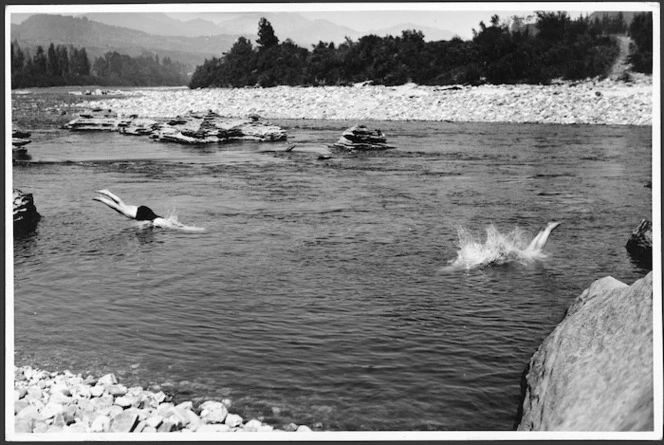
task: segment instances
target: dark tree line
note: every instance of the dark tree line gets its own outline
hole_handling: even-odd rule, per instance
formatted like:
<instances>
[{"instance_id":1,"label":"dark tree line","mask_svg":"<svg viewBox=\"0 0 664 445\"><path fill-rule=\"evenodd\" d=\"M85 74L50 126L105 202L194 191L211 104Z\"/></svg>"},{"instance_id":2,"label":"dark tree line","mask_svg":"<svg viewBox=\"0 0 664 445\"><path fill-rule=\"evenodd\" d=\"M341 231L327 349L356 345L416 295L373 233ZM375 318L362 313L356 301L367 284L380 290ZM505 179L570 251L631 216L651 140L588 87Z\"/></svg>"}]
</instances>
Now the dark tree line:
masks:
<instances>
[{"instance_id":1,"label":"dark tree line","mask_svg":"<svg viewBox=\"0 0 664 445\"><path fill-rule=\"evenodd\" d=\"M298 46L288 39L281 43L269 22L263 17L259 23L256 47L246 38L239 38L231 49L220 57L207 60L195 70L189 84L190 88L292 85L345 85L358 82L370 81L377 84L396 85L411 81L419 84L430 85L494 83L546 83L556 78L577 79L606 75L619 53L615 38L609 34L624 32L625 26L622 17L590 20L587 16L572 20L565 12L537 12L535 28L528 26L509 26L501 22L499 16L493 16L488 26L482 22L470 41L455 38L448 41L425 42L423 33L416 30L405 31L399 36L364 36L355 41L348 38L340 44L320 42L310 50Z\"/></svg>"},{"instance_id":2,"label":"dark tree line","mask_svg":"<svg viewBox=\"0 0 664 445\"><path fill-rule=\"evenodd\" d=\"M42 46L37 46L33 56L29 50L22 50L17 42L11 42L11 76L12 88L40 87L74 85L152 86L175 86L186 85L188 80L186 65L172 60L167 57L160 61L158 56L144 55L134 58L114 52L109 52L90 63L85 48L76 48L72 46L50 44L45 52Z\"/></svg>"},{"instance_id":3,"label":"dark tree line","mask_svg":"<svg viewBox=\"0 0 664 445\"><path fill-rule=\"evenodd\" d=\"M629 61L635 71L644 73L651 74L653 69L653 60L652 56L653 46L653 28L652 13L643 13L635 16L629 28L629 32L634 44L629 57Z\"/></svg>"},{"instance_id":4,"label":"dark tree line","mask_svg":"<svg viewBox=\"0 0 664 445\"><path fill-rule=\"evenodd\" d=\"M132 57L115 52L108 52L102 57L96 58L92 66L92 71L99 80L98 85L131 86L175 86L186 85L187 81L186 64L172 61L168 56L161 61L159 57L147 54L132 58Z\"/></svg>"},{"instance_id":5,"label":"dark tree line","mask_svg":"<svg viewBox=\"0 0 664 445\"><path fill-rule=\"evenodd\" d=\"M17 42L11 42L11 76L12 88L19 88L37 86L48 86L74 84L84 84L90 80L90 65L85 48L76 48L72 46L58 45L51 43L46 52L41 45L37 47L35 53L31 56L29 50L23 51Z\"/></svg>"}]
</instances>

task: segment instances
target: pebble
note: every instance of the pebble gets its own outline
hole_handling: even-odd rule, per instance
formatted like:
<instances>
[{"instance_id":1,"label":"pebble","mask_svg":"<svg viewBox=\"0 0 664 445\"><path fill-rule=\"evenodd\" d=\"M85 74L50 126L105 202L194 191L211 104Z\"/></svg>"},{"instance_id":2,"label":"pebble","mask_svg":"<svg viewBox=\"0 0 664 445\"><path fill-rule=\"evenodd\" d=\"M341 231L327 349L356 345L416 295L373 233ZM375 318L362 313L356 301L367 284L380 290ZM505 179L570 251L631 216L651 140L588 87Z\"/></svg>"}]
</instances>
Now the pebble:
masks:
<instances>
[{"instance_id":1,"label":"pebble","mask_svg":"<svg viewBox=\"0 0 664 445\"><path fill-rule=\"evenodd\" d=\"M653 92L652 76L644 76L631 84L609 79L590 79L573 85L569 82L560 82L550 85L487 85L454 89L410 84L393 87L382 86L342 87L293 87L217 89L133 90L121 98L109 98L93 103L87 101L76 105L82 107L102 107L112 109L122 116L134 114L147 118L167 118L193 111L200 112L210 110L226 117L244 117L255 112L265 119L406 120L468 122L494 122L580 124L652 125Z\"/></svg>"},{"instance_id":2,"label":"pebble","mask_svg":"<svg viewBox=\"0 0 664 445\"><path fill-rule=\"evenodd\" d=\"M185 432L189 433L224 432L273 432L283 431L254 418L243 425L243 417L227 412L231 404L230 399L204 401L196 407L193 401L180 401L175 405L163 391L155 393L137 386L128 388L120 383L114 374L107 374L97 380L91 376L83 378L68 371L51 373L26 366L19 368L15 367L14 424L16 434L37 433L56 433L61 435L71 433L124 433ZM310 430L305 426L291 424L284 429L294 431Z\"/></svg>"}]
</instances>

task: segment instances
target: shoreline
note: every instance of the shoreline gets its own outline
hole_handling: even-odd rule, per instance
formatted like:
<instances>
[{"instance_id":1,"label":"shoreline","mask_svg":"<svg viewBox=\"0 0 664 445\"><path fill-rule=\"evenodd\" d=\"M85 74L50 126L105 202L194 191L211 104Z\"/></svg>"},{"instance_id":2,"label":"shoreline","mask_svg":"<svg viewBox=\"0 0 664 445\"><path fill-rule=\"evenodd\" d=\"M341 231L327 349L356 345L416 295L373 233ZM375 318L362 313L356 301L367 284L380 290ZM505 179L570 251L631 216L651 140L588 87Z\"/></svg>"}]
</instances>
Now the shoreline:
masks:
<instances>
[{"instance_id":1,"label":"shoreline","mask_svg":"<svg viewBox=\"0 0 664 445\"><path fill-rule=\"evenodd\" d=\"M241 416L230 412L232 404L231 399L207 400L195 406L191 401L174 401L174 397L161 391L154 392L139 386L126 388L113 373L98 378L90 375L74 374L67 370L50 372L27 365L14 368L14 433L132 433L191 432L206 433L241 432L312 432L308 426L291 423L278 428L264 423L259 419L253 418L246 421Z\"/></svg>"},{"instance_id":2,"label":"shoreline","mask_svg":"<svg viewBox=\"0 0 664 445\"><path fill-rule=\"evenodd\" d=\"M142 118L172 118L190 111L203 112L210 110L224 117L242 118L254 113L265 119L373 121L432 121L457 122L628 125L652 126L653 98L652 76L634 76L634 81L629 83L609 79L578 82L560 82L550 85L512 85L450 86L438 87L409 84L392 87L357 84L351 87L295 87L281 86L269 88L163 89L143 88L121 91L123 96L105 96L79 102L72 105L85 108L97 107L110 109L122 116L136 114Z\"/></svg>"}]
</instances>

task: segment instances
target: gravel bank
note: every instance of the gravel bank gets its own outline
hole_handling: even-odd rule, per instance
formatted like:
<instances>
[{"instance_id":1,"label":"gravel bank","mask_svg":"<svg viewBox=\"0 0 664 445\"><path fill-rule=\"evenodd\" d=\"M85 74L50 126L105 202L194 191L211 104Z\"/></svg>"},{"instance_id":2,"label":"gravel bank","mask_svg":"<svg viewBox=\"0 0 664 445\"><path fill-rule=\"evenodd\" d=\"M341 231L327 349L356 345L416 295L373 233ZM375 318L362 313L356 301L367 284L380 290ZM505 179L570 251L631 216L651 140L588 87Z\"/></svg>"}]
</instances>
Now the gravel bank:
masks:
<instances>
[{"instance_id":1,"label":"gravel bank","mask_svg":"<svg viewBox=\"0 0 664 445\"><path fill-rule=\"evenodd\" d=\"M357 85L352 87L288 87L221 89L150 89L129 91L125 97L111 97L91 103L83 102L76 105L84 107L96 106L111 109L123 116L137 114L142 117L157 118L172 117L191 111L200 112L210 110L227 117L245 117L252 112L268 119L328 119L369 121L374 120L402 120L576 124L637 125L652 125L652 77L633 74L633 82L628 83L607 79L576 83L564 82L549 86L533 85L485 85L477 87L433 87L410 84L394 87Z\"/></svg>"},{"instance_id":2,"label":"gravel bank","mask_svg":"<svg viewBox=\"0 0 664 445\"><path fill-rule=\"evenodd\" d=\"M60 372L49 372L25 366L14 368L14 433L135 433L180 432L214 433L225 432L270 432L275 431L308 432L313 430L304 425L289 424L280 429L264 424L258 418L245 422L241 416L227 412L232 403L227 399L220 401L205 401L195 408L190 400L174 405L169 396L160 391L156 393L137 387L128 388L121 384L112 373L99 378L72 374L68 371Z\"/></svg>"}]
</instances>

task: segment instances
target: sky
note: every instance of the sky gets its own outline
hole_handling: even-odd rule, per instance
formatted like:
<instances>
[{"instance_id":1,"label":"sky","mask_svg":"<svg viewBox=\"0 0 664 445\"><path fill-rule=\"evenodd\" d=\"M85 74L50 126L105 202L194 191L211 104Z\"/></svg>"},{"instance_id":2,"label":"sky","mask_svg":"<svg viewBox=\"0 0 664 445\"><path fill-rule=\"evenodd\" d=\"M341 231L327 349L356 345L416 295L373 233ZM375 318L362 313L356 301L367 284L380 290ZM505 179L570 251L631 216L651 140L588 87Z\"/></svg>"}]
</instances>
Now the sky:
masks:
<instances>
[{"instance_id":1,"label":"sky","mask_svg":"<svg viewBox=\"0 0 664 445\"><path fill-rule=\"evenodd\" d=\"M593 11L612 10L632 10L642 8L644 4L619 2L612 3L600 2L540 3L476 3L412 2L390 3L352 3L233 3L173 4L95 5L91 4L68 6L39 5L43 12L66 14L85 12L125 12L129 11L144 12L165 12L175 18L188 19L195 17L211 19L203 12L225 12L231 15L250 10L259 12L268 11L289 11L298 12L308 19L324 19L364 32L405 23L434 27L451 31L466 39L472 38L472 28L479 29L479 22L483 21L488 24L492 15L496 14L505 20L514 15L522 16L532 14L537 10L567 10L573 18Z\"/></svg>"}]
</instances>

